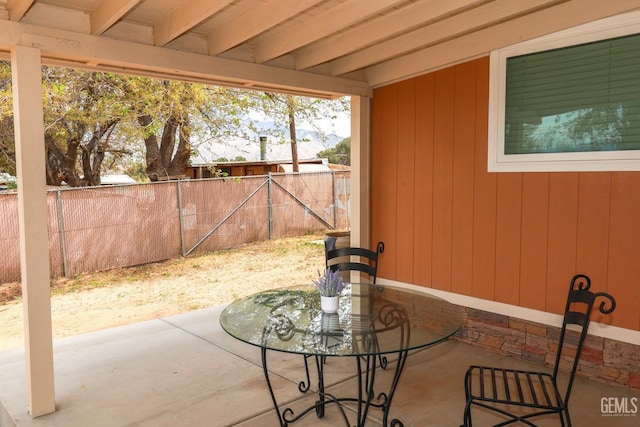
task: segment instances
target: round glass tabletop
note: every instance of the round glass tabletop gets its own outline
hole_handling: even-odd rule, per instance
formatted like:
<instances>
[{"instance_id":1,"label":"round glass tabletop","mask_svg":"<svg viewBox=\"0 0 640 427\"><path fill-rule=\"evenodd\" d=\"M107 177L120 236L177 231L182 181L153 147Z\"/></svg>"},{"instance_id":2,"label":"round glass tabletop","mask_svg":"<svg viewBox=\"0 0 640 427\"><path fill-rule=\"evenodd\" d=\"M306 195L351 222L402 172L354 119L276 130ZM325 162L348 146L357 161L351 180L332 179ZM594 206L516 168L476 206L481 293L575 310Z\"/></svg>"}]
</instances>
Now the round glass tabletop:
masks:
<instances>
[{"instance_id":1,"label":"round glass tabletop","mask_svg":"<svg viewBox=\"0 0 640 427\"><path fill-rule=\"evenodd\" d=\"M292 287L267 291L246 297L228 305L220 315L220 323L224 330L235 338L264 349L308 355L324 355L347 356L384 354L420 348L443 341L455 333L462 325L462 317L459 308L443 299L426 293L386 285L350 284L341 293L338 311L334 313L323 312L320 306L320 295L313 285Z\"/></svg>"}]
</instances>

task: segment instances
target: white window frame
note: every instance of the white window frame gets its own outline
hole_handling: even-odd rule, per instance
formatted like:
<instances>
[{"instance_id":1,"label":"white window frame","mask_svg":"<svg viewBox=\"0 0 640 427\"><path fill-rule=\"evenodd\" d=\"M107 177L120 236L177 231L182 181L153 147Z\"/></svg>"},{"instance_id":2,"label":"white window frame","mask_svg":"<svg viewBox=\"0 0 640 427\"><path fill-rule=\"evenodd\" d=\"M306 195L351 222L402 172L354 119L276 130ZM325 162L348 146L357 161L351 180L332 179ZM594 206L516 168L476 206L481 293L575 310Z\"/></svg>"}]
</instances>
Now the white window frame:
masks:
<instances>
[{"instance_id":1,"label":"white window frame","mask_svg":"<svg viewBox=\"0 0 640 427\"><path fill-rule=\"evenodd\" d=\"M562 171L640 171L640 150L600 151L560 153L504 154L505 142L505 109L506 67L507 59L511 57L603 40L640 33L640 12L634 12L597 21L490 52L490 67L488 133L488 172L539 172Z\"/></svg>"}]
</instances>

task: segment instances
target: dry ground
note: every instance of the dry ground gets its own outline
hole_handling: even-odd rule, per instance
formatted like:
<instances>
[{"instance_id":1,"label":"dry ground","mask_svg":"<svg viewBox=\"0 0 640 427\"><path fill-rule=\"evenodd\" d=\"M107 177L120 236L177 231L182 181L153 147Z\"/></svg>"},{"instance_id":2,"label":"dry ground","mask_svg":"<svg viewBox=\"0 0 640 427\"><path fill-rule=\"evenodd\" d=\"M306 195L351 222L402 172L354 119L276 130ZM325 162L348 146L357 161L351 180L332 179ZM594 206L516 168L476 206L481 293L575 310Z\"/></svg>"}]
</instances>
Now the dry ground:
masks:
<instances>
[{"instance_id":1,"label":"dry ground","mask_svg":"<svg viewBox=\"0 0 640 427\"><path fill-rule=\"evenodd\" d=\"M52 318L54 339L76 335L96 330L168 316L227 303L241 297L265 289L310 282L324 266L323 233L301 237L288 238L250 244L240 248L184 258L137 267L118 269L100 273L85 274L75 277L55 280L52 284ZM23 345L23 317L22 302L19 298L8 302L0 302L0 350ZM19 289L19 284L5 284L0 287L0 294L4 292L6 300Z\"/></svg>"}]
</instances>

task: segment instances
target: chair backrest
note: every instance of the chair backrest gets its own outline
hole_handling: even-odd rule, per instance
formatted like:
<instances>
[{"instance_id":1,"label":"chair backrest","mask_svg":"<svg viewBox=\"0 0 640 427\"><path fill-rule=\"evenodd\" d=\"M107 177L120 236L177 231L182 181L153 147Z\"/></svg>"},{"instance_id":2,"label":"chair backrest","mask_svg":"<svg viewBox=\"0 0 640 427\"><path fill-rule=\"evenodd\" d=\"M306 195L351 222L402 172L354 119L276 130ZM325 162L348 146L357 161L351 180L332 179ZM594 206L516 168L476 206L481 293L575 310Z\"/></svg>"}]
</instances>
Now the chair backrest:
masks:
<instances>
[{"instance_id":1,"label":"chair backrest","mask_svg":"<svg viewBox=\"0 0 640 427\"><path fill-rule=\"evenodd\" d=\"M384 252L384 243L379 241L375 251L364 248L352 247L348 247L329 249L325 251L326 255L326 267L330 268L334 271L357 271L365 273L369 275L372 283L376 284L378 259L379 255Z\"/></svg>"},{"instance_id":2,"label":"chair backrest","mask_svg":"<svg viewBox=\"0 0 640 427\"><path fill-rule=\"evenodd\" d=\"M571 365L570 376L564 399L565 406L568 401L583 345L587 334L590 322L590 316L597 298L604 298L598 306L598 310L604 314L608 314L614 311L616 304L615 299L607 293L601 292L594 293L590 291L591 281L589 277L580 273L572 278L566 305L562 328L560 333L553 374L555 380L564 354L566 359L571 360ZM567 338L567 325L577 325L579 334L579 338L575 350L568 350L568 342L573 340ZM573 330L577 328L570 328Z\"/></svg>"}]
</instances>

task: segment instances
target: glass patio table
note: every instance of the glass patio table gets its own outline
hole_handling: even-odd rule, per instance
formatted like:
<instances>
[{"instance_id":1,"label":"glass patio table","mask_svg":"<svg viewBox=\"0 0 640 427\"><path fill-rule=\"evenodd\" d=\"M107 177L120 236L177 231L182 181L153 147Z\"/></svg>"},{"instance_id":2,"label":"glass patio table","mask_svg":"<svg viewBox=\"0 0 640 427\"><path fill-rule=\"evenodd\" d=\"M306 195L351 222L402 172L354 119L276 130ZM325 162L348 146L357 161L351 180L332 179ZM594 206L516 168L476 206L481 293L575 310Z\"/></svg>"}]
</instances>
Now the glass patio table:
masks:
<instances>
[{"instance_id":1,"label":"glass patio table","mask_svg":"<svg viewBox=\"0 0 640 427\"><path fill-rule=\"evenodd\" d=\"M347 426L351 425L343 404L350 403L356 406L356 426L364 426L370 409L382 409L383 425L403 426L399 419L388 420L391 404L403 369L410 351L433 345L447 339L462 326L462 317L459 308L443 299L421 291L380 284L348 284L341 294L337 313L326 313L321 310L319 294L314 286L298 286L266 291L243 298L228 305L220 315L220 323L224 330L237 339L260 348L264 374L281 426L292 424L314 409L319 419L324 416L326 405L336 404ZM296 414L292 409L279 406L269 378L266 355L270 350L303 355L306 378L299 383L298 388L301 393L309 392L311 384L308 359L314 360L318 377L317 402ZM326 392L324 385L324 373L327 357L351 357L355 358L358 389L356 396L338 397ZM381 392L375 389L376 374L380 369L393 371L393 379L388 390Z\"/></svg>"}]
</instances>

